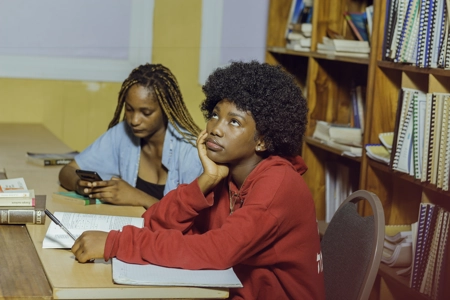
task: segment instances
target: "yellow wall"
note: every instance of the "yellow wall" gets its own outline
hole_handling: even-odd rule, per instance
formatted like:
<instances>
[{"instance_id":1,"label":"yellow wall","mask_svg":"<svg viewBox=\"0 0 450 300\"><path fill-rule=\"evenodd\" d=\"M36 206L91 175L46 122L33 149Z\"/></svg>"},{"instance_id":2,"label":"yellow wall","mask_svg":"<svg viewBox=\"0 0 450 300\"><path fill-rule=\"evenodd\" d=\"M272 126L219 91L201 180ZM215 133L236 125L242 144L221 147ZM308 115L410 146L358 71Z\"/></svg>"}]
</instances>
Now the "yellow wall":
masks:
<instances>
[{"instance_id":1,"label":"yellow wall","mask_svg":"<svg viewBox=\"0 0 450 300\"><path fill-rule=\"evenodd\" d=\"M23 79L0 78L0 123L42 123L58 137L73 149L81 151L105 131L113 115L121 83ZM199 63L199 53L201 30L201 0L155 0L152 63L161 63L168 67L177 78L186 103L190 112L199 126L204 128L204 121L199 108L203 95L198 79Z\"/></svg>"}]
</instances>

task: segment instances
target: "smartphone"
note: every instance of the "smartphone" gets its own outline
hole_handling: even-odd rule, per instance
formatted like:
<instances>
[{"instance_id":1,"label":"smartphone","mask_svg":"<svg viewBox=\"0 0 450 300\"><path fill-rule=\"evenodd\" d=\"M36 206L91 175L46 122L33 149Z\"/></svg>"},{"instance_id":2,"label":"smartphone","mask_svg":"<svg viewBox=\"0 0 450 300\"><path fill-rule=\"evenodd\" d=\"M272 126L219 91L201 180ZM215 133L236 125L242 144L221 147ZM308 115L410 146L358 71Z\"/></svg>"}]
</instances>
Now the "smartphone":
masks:
<instances>
[{"instance_id":1,"label":"smartphone","mask_svg":"<svg viewBox=\"0 0 450 300\"><path fill-rule=\"evenodd\" d=\"M76 172L80 179L83 180L91 182L98 181L102 181L102 179L97 172L93 171L77 169Z\"/></svg>"}]
</instances>

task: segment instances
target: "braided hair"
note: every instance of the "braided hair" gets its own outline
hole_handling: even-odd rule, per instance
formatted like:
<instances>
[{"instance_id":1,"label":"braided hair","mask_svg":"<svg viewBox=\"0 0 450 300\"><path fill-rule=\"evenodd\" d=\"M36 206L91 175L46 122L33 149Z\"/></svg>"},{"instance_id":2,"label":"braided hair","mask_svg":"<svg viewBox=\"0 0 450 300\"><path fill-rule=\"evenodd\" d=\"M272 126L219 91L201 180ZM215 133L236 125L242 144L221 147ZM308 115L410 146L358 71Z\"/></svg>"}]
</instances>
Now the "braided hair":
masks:
<instances>
[{"instance_id":1,"label":"braided hair","mask_svg":"<svg viewBox=\"0 0 450 300\"><path fill-rule=\"evenodd\" d=\"M170 70L161 64L149 64L147 63L134 69L123 83L119 93L118 102L113 118L109 124L108 129L119 123L120 116L124 106L127 92L134 84L138 84L153 91L159 104L169 121L180 134L188 141L195 146L195 140L201 129L196 125L188 111L184 101L176 79Z\"/></svg>"}]
</instances>

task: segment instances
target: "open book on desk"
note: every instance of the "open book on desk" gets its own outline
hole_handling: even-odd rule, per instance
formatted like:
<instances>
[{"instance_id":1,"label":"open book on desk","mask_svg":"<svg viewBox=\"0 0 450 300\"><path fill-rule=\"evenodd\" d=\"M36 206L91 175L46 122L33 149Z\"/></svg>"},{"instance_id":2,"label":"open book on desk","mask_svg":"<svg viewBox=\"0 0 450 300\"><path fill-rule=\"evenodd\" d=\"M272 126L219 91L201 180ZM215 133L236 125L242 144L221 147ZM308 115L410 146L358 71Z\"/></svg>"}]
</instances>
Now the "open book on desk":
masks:
<instances>
[{"instance_id":1,"label":"open book on desk","mask_svg":"<svg viewBox=\"0 0 450 300\"><path fill-rule=\"evenodd\" d=\"M118 284L137 285L172 286L189 286L212 287L217 287L236 288L243 287L240 281L234 272L232 268L224 270L190 270L175 268L170 268L158 266L152 264L142 265L132 264L126 263L115 258L112 258L112 269L113 281Z\"/></svg>"},{"instance_id":2,"label":"open book on desk","mask_svg":"<svg viewBox=\"0 0 450 300\"><path fill-rule=\"evenodd\" d=\"M139 217L114 216L108 215L88 214L64 212L55 212L54 215L75 237L79 237L84 231L91 230L96 230L108 232L111 230L118 230L127 225L131 225L142 228L144 223L144 219ZM63 230L52 221L49 226L43 242L43 248L70 248L73 246L74 240Z\"/></svg>"}]
</instances>

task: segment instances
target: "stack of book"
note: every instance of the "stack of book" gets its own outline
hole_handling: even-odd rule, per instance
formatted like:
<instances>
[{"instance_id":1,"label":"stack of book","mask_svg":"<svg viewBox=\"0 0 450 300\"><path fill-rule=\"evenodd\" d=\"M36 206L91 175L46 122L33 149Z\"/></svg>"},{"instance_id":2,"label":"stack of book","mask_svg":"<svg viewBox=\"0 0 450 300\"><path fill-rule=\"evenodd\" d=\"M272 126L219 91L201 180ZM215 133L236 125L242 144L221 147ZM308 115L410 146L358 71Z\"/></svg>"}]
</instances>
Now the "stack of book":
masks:
<instances>
[{"instance_id":1,"label":"stack of book","mask_svg":"<svg viewBox=\"0 0 450 300\"><path fill-rule=\"evenodd\" d=\"M323 37L322 42L317 44L317 52L322 54L333 55L354 57L365 58L369 58L370 49L369 42L367 41L354 40L340 39L332 39L328 37Z\"/></svg>"},{"instance_id":2,"label":"stack of book","mask_svg":"<svg viewBox=\"0 0 450 300\"><path fill-rule=\"evenodd\" d=\"M45 224L45 217L46 195L35 195L33 190L28 189L23 178L13 178L11 179L0 179L0 224L27 224L25 223L41 224Z\"/></svg>"},{"instance_id":3,"label":"stack of book","mask_svg":"<svg viewBox=\"0 0 450 300\"><path fill-rule=\"evenodd\" d=\"M412 236L411 225L401 225L393 226L387 225L386 228L384 244L383 253L381 261L391 267L410 267L412 262Z\"/></svg>"},{"instance_id":4,"label":"stack of book","mask_svg":"<svg viewBox=\"0 0 450 300\"><path fill-rule=\"evenodd\" d=\"M311 43L312 23L311 25L313 6L313 0L292 0L291 7L286 28L286 48L290 50L299 51L310 51Z\"/></svg>"},{"instance_id":5,"label":"stack of book","mask_svg":"<svg viewBox=\"0 0 450 300\"><path fill-rule=\"evenodd\" d=\"M343 151L343 154L354 157L362 157L362 132L361 128L350 127L350 126L334 124L323 121L317 121L313 137L321 141L322 143L327 145L338 150Z\"/></svg>"}]
</instances>

